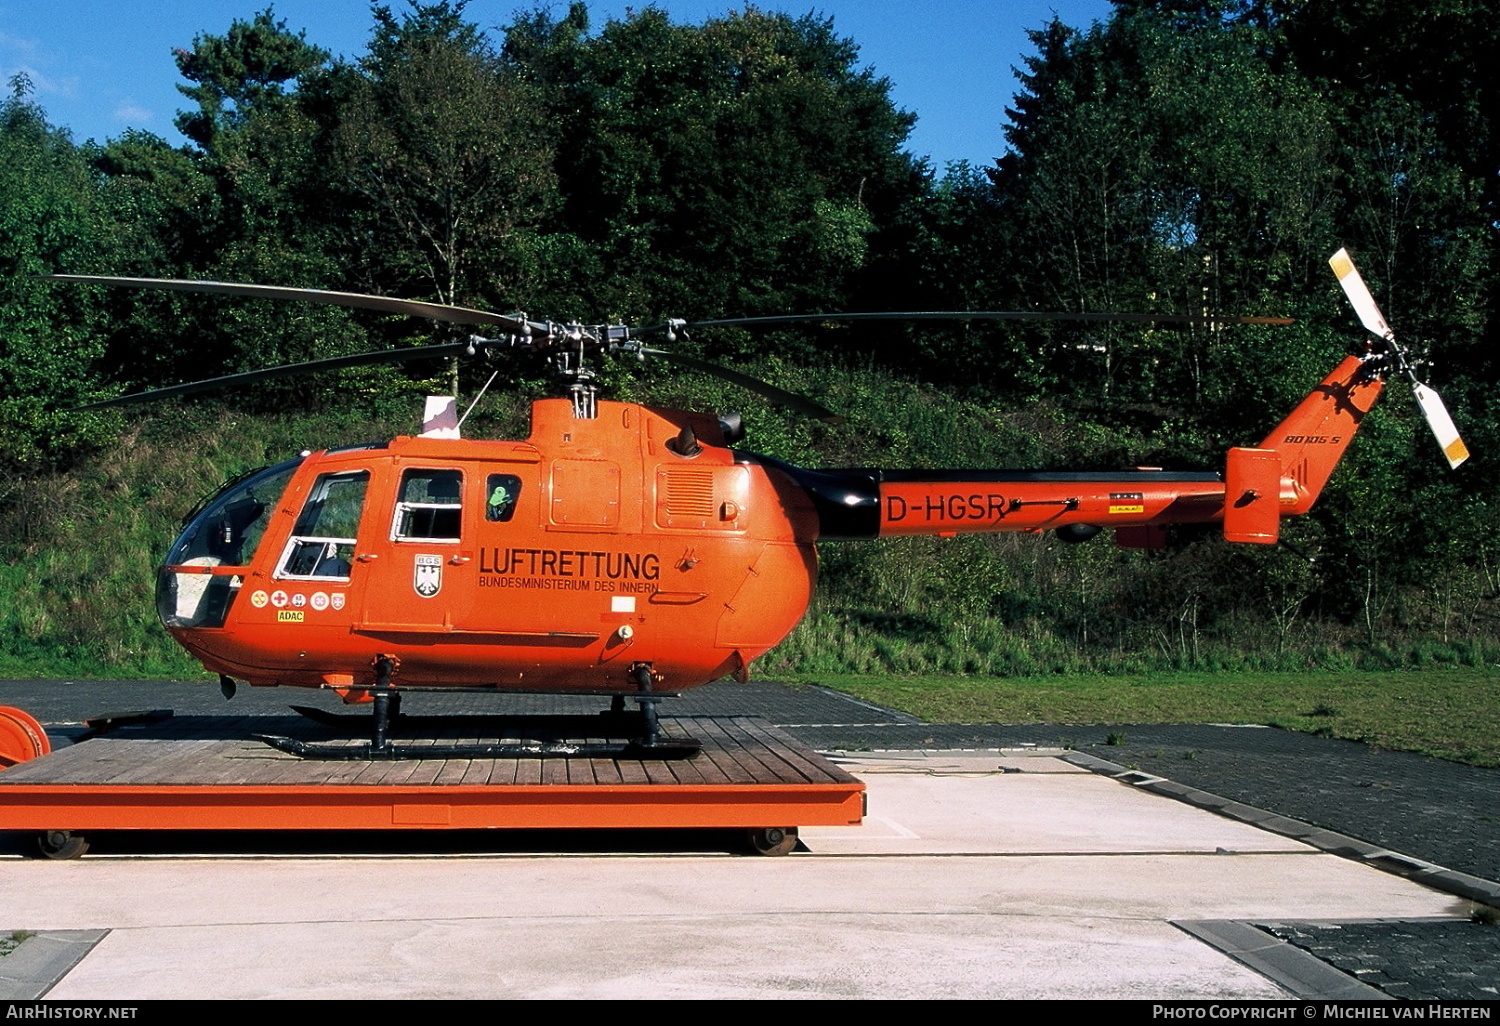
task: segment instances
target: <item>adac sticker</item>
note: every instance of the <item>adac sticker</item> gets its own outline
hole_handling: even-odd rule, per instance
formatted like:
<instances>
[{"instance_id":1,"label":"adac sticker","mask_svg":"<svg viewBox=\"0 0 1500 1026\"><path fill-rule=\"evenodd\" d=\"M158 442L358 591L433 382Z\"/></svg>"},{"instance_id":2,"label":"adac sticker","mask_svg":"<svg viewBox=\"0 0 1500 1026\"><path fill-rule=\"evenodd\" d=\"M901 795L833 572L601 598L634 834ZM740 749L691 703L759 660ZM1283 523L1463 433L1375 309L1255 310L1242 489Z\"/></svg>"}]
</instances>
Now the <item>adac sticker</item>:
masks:
<instances>
[{"instance_id":1,"label":"adac sticker","mask_svg":"<svg viewBox=\"0 0 1500 1026\"><path fill-rule=\"evenodd\" d=\"M289 610L283 609L278 611L277 616L277 621L281 623L300 623L304 622L305 614L302 610Z\"/></svg>"},{"instance_id":2,"label":"adac sticker","mask_svg":"<svg viewBox=\"0 0 1500 1026\"><path fill-rule=\"evenodd\" d=\"M425 598L431 598L438 594L442 585L442 572L443 558L438 555L419 555L415 555L413 586L418 595Z\"/></svg>"}]
</instances>

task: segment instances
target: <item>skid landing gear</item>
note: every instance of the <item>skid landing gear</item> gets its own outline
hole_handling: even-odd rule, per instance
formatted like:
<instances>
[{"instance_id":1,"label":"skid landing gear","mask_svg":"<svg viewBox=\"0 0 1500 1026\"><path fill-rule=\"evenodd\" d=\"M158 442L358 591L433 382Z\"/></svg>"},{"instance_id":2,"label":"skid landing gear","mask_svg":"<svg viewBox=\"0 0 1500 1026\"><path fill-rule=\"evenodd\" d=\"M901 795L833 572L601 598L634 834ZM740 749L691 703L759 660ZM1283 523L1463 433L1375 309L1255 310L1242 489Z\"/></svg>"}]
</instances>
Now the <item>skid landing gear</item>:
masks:
<instances>
[{"instance_id":1,"label":"skid landing gear","mask_svg":"<svg viewBox=\"0 0 1500 1026\"><path fill-rule=\"evenodd\" d=\"M343 729L370 721L370 741L306 741L279 735L256 735L260 740L282 751L302 758L345 761L374 760L567 757L666 760L691 757L701 751L701 743L692 739L663 737L657 708L658 701L674 695L655 691L650 667L640 663L629 671L635 693L613 695L610 709L594 715L518 716L401 716L399 710L403 690L454 691L450 688L396 688L390 683L396 664L384 656L376 661L376 682L371 688L373 721L294 705L295 711L323 725ZM466 738L492 736L498 740L460 743L445 740L453 736ZM408 738L423 734L424 740L392 741L393 728ZM638 713L625 710L627 696L640 704Z\"/></svg>"}]
</instances>

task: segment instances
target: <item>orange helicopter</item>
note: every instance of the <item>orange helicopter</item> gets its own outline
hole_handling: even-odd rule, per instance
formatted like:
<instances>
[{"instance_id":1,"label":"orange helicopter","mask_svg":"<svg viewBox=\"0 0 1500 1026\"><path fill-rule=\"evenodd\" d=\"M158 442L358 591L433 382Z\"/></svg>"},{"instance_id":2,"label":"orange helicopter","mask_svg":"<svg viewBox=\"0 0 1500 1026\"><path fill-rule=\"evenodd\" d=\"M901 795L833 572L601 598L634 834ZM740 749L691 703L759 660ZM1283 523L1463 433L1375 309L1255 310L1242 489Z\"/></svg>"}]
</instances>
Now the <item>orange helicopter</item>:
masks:
<instances>
[{"instance_id":1,"label":"orange helicopter","mask_svg":"<svg viewBox=\"0 0 1500 1026\"><path fill-rule=\"evenodd\" d=\"M726 368L641 344L636 335L715 325L831 319L825 315L666 324L639 333L617 326L560 325L430 303L310 290L213 282L56 275L57 280L324 302L505 329L505 337L338 358L119 397L84 409L157 399L297 371L493 348L530 348L548 352L569 375L571 397L536 401L526 441L464 440L452 400L430 400L422 433L374 444L308 453L227 483L190 515L158 574L156 607L164 626L233 693L234 682L334 689L348 701L375 700L374 734L358 757L411 755L389 741L391 723L402 691L457 688L612 695L614 725L636 753L688 755L695 745L661 737L656 700L729 675L745 680L754 661L781 641L802 618L815 587L818 541L1050 529L1079 542L1109 527L1122 547L1160 548L1169 524L1221 522L1228 541L1274 544L1281 518L1308 512L1391 372L1406 374L1453 467L1468 455L1439 399L1419 381L1344 250L1330 262L1374 341L1343 361L1256 447L1229 449L1223 473L1140 469L1104 472L806 469L730 447L743 435L735 419L597 399L583 357L592 350L655 356L718 373L815 417L835 418L822 406ZM1047 315L966 312L917 316L1019 318ZM288 750L314 755L317 746L279 738ZM637 718L623 713L626 696L641 702Z\"/></svg>"}]
</instances>

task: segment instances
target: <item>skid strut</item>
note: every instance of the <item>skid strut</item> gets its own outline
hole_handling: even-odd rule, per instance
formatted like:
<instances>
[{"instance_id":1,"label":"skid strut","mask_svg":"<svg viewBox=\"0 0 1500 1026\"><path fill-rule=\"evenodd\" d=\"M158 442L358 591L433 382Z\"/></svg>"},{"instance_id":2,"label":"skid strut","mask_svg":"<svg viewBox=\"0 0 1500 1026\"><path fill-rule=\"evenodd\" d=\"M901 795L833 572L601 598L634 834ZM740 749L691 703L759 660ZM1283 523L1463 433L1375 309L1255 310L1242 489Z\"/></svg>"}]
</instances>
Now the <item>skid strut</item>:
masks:
<instances>
[{"instance_id":1,"label":"skid strut","mask_svg":"<svg viewBox=\"0 0 1500 1026\"><path fill-rule=\"evenodd\" d=\"M373 702L373 717L371 751L383 751L390 747L389 738L391 720L399 714L400 696L392 687L392 678L396 664L392 657L381 655L375 660L376 680L371 693Z\"/></svg>"},{"instance_id":2,"label":"skid strut","mask_svg":"<svg viewBox=\"0 0 1500 1026\"><path fill-rule=\"evenodd\" d=\"M654 680L650 666L646 664L638 664L632 668L631 675L638 688L636 700L639 704L644 728L644 733L641 739L642 744L649 747L658 745L661 741L657 704L662 698L654 692Z\"/></svg>"}]
</instances>

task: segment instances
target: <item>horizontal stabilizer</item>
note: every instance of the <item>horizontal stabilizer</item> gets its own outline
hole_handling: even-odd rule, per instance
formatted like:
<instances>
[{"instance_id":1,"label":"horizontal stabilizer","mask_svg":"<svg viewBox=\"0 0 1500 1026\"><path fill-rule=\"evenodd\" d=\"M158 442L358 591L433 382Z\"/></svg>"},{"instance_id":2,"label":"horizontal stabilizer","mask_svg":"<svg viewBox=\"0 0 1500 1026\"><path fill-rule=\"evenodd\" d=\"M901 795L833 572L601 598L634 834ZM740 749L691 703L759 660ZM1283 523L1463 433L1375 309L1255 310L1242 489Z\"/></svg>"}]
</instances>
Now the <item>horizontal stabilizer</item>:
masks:
<instances>
[{"instance_id":1,"label":"horizontal stabilizer","mask_svg":"<svg viewBox=\"0 0 1500 1026\"><path fill-rule=\"evenodd\" d=\"M1224 533L1226 540L1233 542L1264 544L1274 544L1279 536L1282 465L1281 454L1273 449L1231 448L1227 457L1224 514Z\"/></svg>"}]
</instances>

